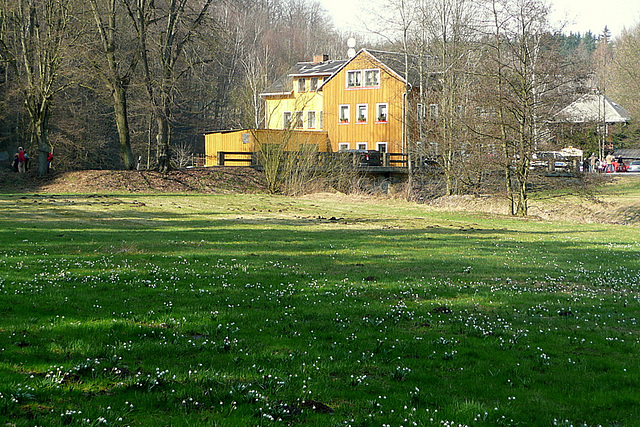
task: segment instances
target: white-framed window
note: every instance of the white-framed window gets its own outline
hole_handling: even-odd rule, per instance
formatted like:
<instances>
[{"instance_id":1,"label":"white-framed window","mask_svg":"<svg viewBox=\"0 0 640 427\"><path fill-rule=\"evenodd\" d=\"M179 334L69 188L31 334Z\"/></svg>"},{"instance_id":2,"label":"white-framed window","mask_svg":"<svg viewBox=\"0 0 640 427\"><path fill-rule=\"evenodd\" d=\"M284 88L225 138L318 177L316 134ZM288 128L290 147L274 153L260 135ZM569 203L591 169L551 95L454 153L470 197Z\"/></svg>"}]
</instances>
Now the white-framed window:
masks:
<instances>
[{"instance_id":1,"label":"white-framed window","mask_svg":"<svg viewBox=\"0 0 640 427\"><path fill-rule=\"evenodd\" d=\"M359 142L356 144L356 148L359 150L367 150L367 143L365 142Z\"/></svg>"},{"instance_id":2,"label":"white-framed window","mask_svg":"<svg viewBox=\"0 0 640 427\"><path fill-rule=\"evenodd\" d=\"M355 88L362 87L362 70L350 70L352 71L347 71L346 78L346 87L349 88Z\"/></svg>"},{"instance_id":3,"label":"white-framed window","mask_svg":"<svg viewBox=\"0 0 640 427\"><path fill-rule=\"evenodd\" d=\"M346 104L339 106L339 122L342 123L349 123L350 119L350 105Z\"/></svg>"},{"instance_id":4,"label":"white-framed window","mask_svg":"<svg viewBox=\"0 0 640 427\"><path fill-rule=\"evenodd\" d=\"M298 81L298 92L306 92L306 79L302 78L299 78Z\"/></svg>"},{"instance_id":5,"label":"white-framed window","mask_svg":"<svg viewBox=\"0 0 640 427\"><path fill-rule=\"evenodd\" d=\"M303 112L301 111L297 111L295 114L295 128L303 128Z\"/></svg>"},{"instance_id":6,"label":"white-framed window","mask_svg":"<svg viewBox=\"0 0 640 427\"><path fill-rule=\"evenodd\" d=\"M429 107L429 113L431 118L434 119L439 117L439 108L438 104L430 104Z\"/></svg>"},{"instance_id":7,"label":"white-framed window","mask_svg":"<svg viewBox=\"0 0 640 427\"><path fill-rule=\"evenodd\" d=\"M313 77L311 78L310 79L310 86L309 90L312 91L317 91L319 86L319 80L317 77Z\"/></svg>"},{"instance_id":8,"label":"white-framed window","mask_svg":"<svg viewBox=\"0 0 640 427\"><path fill-rule=\"evenodd\" d=\"M417 116L418 120L422 121L426 119L426 109L424 104L420 103L418 103L417 106Z\"/></svg>"},{"instance_id":9,"label":"white-framed window","mask_svg":"<svg viewBox=\"0 0 640 427\"><path fill-rule=\"evenodd\" d=\"M307 128L311 129L315 129L316 127L316 112L314 111L309 111L307 114Z\"/></svg>"},{"instance_id":10,"label":"white-framed window","mask_svg":"<svg viewBox=\"0 0 640 427\"><path fill-rule=\"evenodd\" d=\"M290 111L287 111L283 112L283 129L289 129L291 128L292 120L292 114Z\"/></svg>"},{"instance_id":11,"label":"white-framed window","mask_svg":"<svg viewBox=\"0 0 640 427\"><path fill-rule=\"evenodd\" d=\"M243 133L242 136L242 143L244 144L248 144L250 141L250 134L246 133Z\"/></svg>"},{"instance_id":12,"label":"white-framed window","mask_svg":"<svg viewBox=\"0 0 640 427\"><path fill-rule=\"evenodd\" d=\"M364 87L379 87L380 85L380 69L366 69L368 70L364 70Z\"/></svg>"},{"instance_id":13,"label":"white-framed window","mask_svg":"<svg viewBox=\"0 0 640 427\"><path fill-rule=\"evenodd\" d=\"M387 151L387 143L385 142L377 142L376 145L377 152L378 151L382 153L386 153Z\"/></svg>"},{"instance_id":14,"label":"white-framed window","mask_svg":"<svg viewBox=\"0 0 640 427\"><path fill-rule=\"evenodd\" d=\"M388 104L386 103L378 103L376 109L377 110L376 121L379 122L384 123L388 121Z\"/></svg>"},{"instance_id":15,"label":"white-framed window","mask_svg":"<svg viewBox=\"0 0 640 427\"><path fill-rule=\"evenodd\" d=\"M339 143L338 146L338 150L340 151L344 151L350 149L350 144L347 142L343 142L345 143Z\"/></svg>"},{"instance_id":16,"label":"white-framed window","mask_svg":"<svg viewBox=\"0 0 640 427\"><path fill-rule=\"evenodd\" d=\"M368 104L357 104L356 109L356 122L359 123L366 123L368 120Z\"/></svg>"}]
</instances>

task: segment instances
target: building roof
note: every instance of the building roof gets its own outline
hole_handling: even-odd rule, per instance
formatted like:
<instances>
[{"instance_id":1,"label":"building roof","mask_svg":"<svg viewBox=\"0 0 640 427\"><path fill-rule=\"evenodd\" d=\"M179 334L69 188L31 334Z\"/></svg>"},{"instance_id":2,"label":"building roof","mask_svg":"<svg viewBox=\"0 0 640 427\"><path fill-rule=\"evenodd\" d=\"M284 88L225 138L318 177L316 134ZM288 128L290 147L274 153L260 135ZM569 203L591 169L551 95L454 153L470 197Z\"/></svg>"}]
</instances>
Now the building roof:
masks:
<instances>
[{"instance_id":1,"label":"building roof","mask_svg":"<svg viewBox=\"0 0 640 427\"><path fill-rule=\"evenodd\" d=\"M616 157L621 157L624 159L640 159L640 149L619 149L614 151L613 155Z\"/></svg>"},{"instance_id":2,"label":"building roof","mask_svg":"<svg viewBox=\"0 0 640 427\"><path fill-rule=\"evenodd\" d=\"M337 72L348 61L344 60L330 60L321 62L298 62L284 75L279 78L268 88L260 96L277 95L287 95L293 93L293 81L294 77L326 77L331 76Z\"/></svg>"},{"instance_id":3,"label":"building roof","mask_svg":"<svg viewBox=\"0 0 640 427\"><path fill-rule=\"evenodd\" d=\"M631 119L629 112L606 96L602 94L585 94L558 112L555 116L555 122L583 123L588 122L597 122L616 123L627 122Z\"/></svg>"}]
</instances>

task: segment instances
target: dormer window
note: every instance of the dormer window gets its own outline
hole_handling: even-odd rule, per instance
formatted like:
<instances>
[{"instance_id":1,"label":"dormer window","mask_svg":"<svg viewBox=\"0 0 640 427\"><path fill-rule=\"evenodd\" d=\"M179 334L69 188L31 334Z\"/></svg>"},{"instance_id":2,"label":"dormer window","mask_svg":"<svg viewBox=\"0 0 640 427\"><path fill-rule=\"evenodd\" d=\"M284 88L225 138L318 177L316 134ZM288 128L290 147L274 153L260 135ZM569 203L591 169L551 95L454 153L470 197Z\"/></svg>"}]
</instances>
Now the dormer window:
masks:
<instances>
[{"instance_id":1,"label":"dormer window","mask_svg":"<svg viewBox=\"0 0 640 427\"><path fill-rule=\"evenodd\" d=\"M302 78L298 79L298 92L306 92L306 79Z\"/></svg>"}]
</instances>

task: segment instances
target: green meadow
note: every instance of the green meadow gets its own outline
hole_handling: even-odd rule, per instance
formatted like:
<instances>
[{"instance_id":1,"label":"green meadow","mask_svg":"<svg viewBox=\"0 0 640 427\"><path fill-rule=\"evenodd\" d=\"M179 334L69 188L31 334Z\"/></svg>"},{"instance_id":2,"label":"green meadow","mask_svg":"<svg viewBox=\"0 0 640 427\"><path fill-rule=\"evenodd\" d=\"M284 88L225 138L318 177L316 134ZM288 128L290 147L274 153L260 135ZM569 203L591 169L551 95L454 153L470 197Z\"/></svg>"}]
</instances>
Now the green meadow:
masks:
<instances>
[{"instance_id":1,"label":"green meadow","mask_svg":"<svg viewBox=\"0 0 640 427\"><path fill-rule=\"evenodd\" d=\"M640 417L640 292L640 227L629 225L548 221L469 212L448 212L406 202L333 197L291 198L266 195L74 195L0 194L0 423L7 426L266 426L277 425L340 426L529 426L636 426ZM640 194L638 184L625 184L624 192Z\"/></svg>"}]
</instances>

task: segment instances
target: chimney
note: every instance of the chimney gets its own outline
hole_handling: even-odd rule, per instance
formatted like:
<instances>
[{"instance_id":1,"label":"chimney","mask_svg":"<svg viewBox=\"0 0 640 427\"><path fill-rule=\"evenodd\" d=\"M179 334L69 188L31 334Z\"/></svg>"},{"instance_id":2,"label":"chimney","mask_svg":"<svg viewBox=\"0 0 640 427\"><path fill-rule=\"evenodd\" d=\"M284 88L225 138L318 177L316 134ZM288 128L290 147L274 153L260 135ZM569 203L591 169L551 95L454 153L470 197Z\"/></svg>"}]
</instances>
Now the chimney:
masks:
<instances>
[{"instance_id":1,"label":"chimney","mask_svg":"<svg viewBox=\"0 0 640 427\"><path fill-rule=\"evenodd\" d=\"M322 55L314 55L313 58L313 63L315 64L328 61L329 60L329 56L328 54L324 54Z\"/></svg>"}]
</instances>

